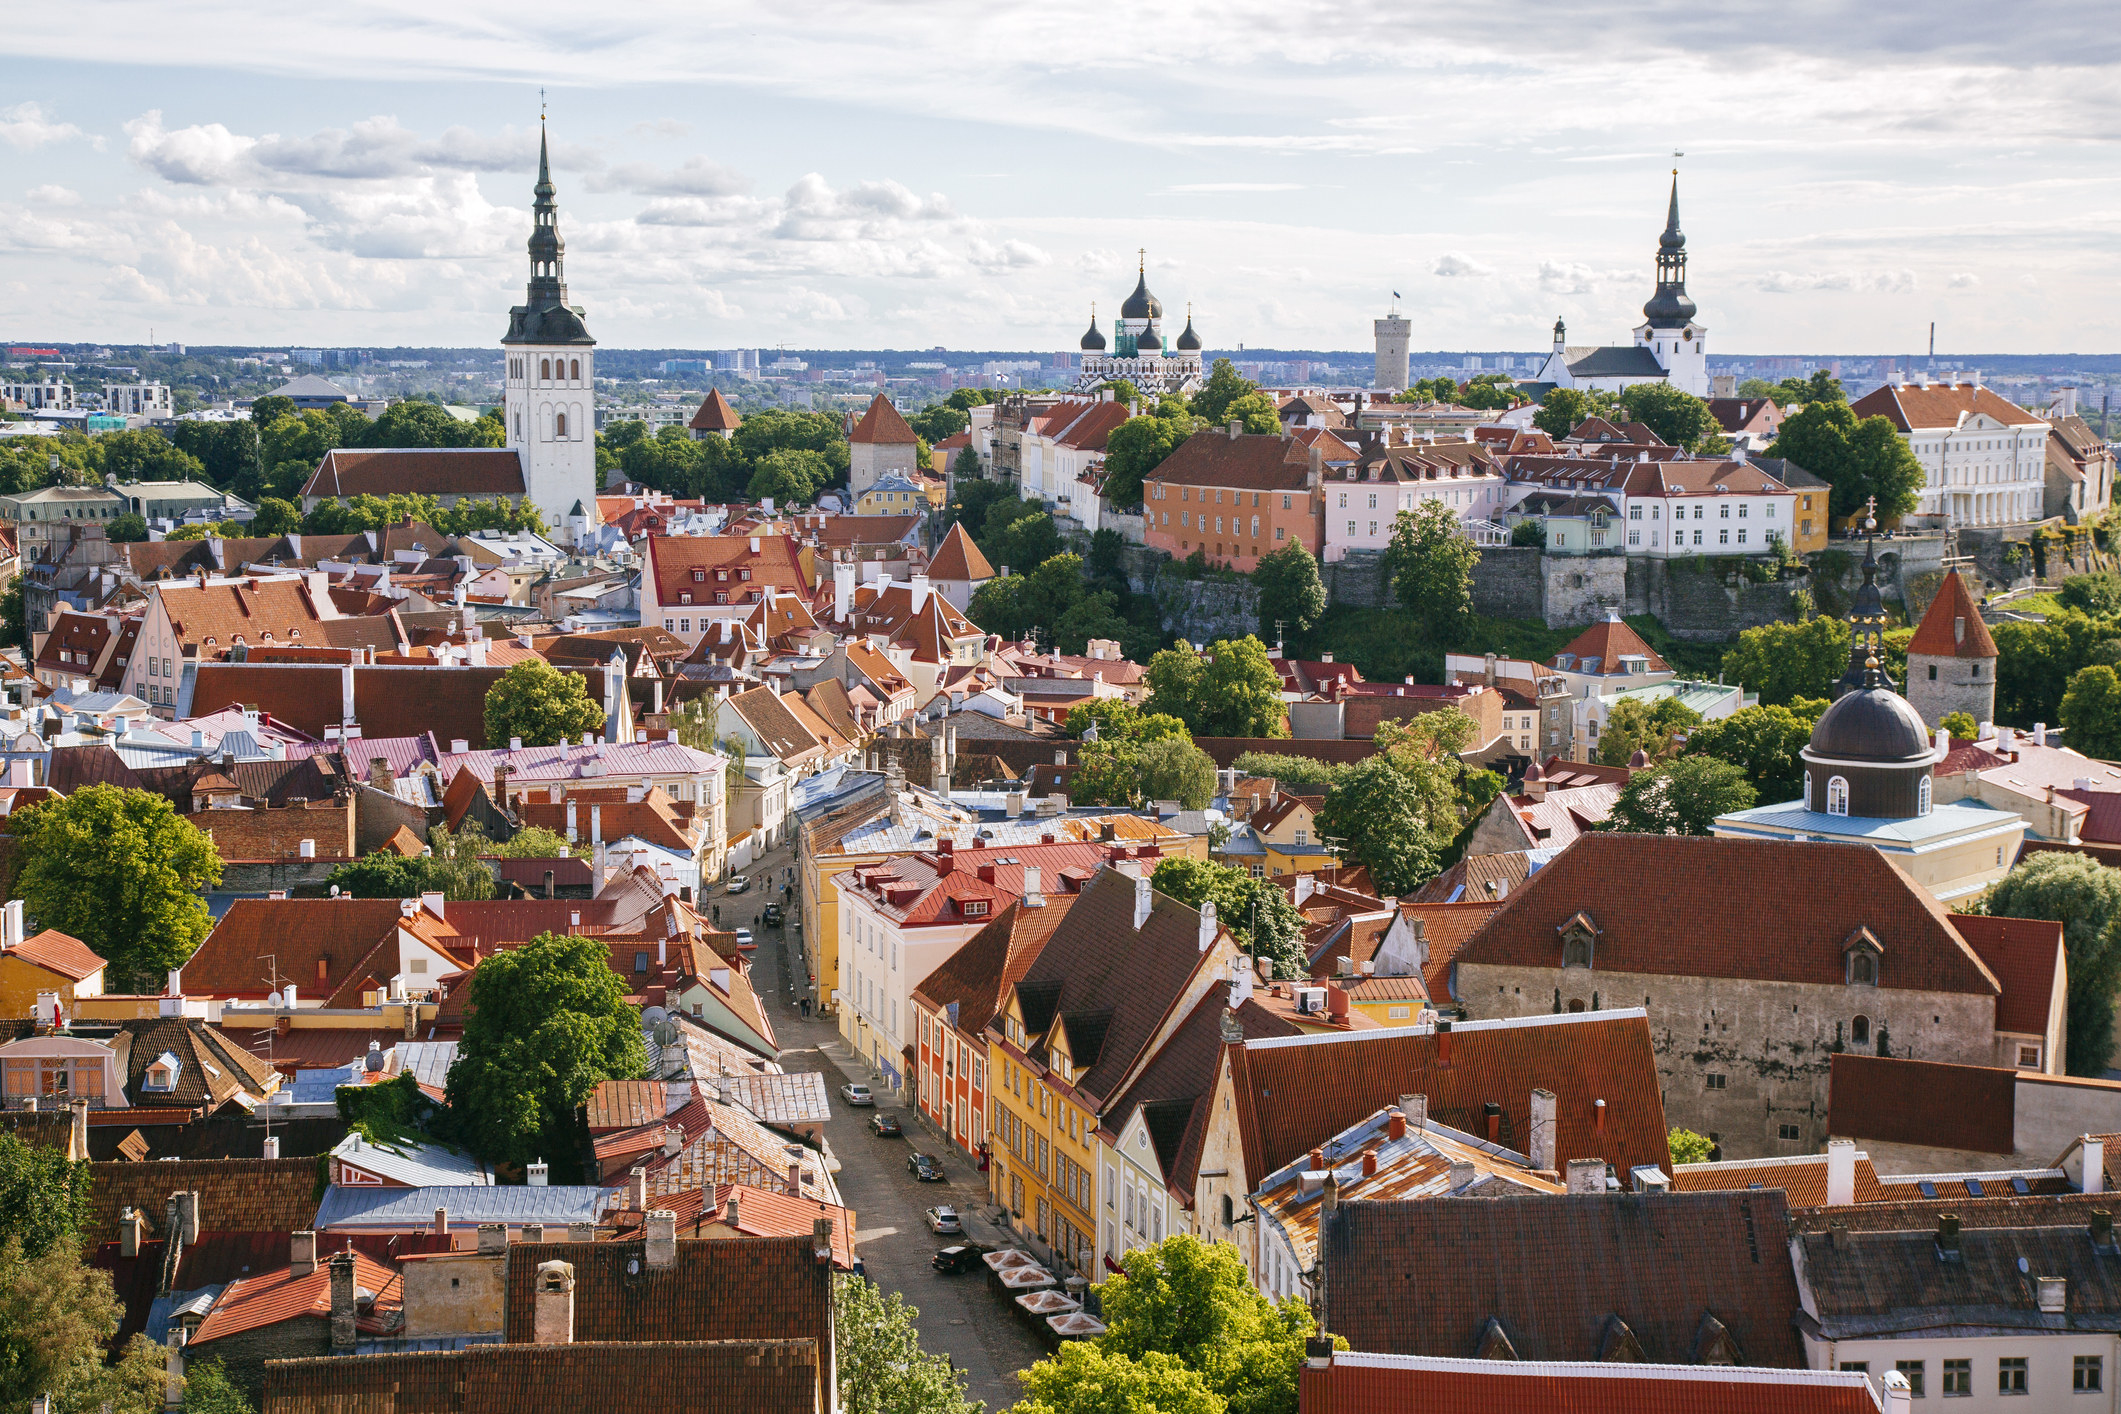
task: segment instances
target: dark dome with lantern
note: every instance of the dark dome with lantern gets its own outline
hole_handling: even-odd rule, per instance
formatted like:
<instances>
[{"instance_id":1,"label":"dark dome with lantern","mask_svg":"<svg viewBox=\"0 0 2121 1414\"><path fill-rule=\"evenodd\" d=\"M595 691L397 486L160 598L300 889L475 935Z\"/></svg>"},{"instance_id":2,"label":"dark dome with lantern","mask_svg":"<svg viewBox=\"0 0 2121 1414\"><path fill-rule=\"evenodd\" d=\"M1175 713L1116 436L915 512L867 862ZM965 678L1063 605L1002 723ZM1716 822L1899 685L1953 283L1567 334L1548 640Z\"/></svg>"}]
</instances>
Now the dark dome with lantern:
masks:
<instances>
[{"instance_id":1,"label":"dark dome with lantern","mask_svg":"<svg viewBox=\"0 0 2121 1414\"><path fill-rule=\"evenodd\" d=\"M1938 756L1922 718L1903 697L1886 684L1873 656L1866 662L1865 685L1842 694L1820 717L1801 756L1805 773L1805 808L1823 814L1889 820L1913 819L1930 814L1932 802L1932 772Z\"/></svg>"},{"instance_id":2,"label":"dark dome with lantern","mask_svg":"<svg viewBox=\"0 0 2121 1414\"><path fill-rule=\"evenodd\" d=\"M1193 328L1191 311L1189 307L1186 326L1176 341L1176 349L1185 352L1198 352L1203 344Z\"/></svg>"},{"instance_id":3,"label":"dark dome with lantern","mask_svg":"<svg viewBox=\"0 0 2121 1414\"><path fill-rule=\"evenodd\" d=\"M1810 738L1809 750L1815 755L1841 760L1900 765L1929 761L1933 748L1924 721L1904 697L1885 686L1854 690L1833 703L1819 719Z\"/></svg>"},{"instance_id":4,"label":"dark dome with lantern","mask_svg":"<svg viewBox=\"0 0 2121 1414\"><path fill-rule=\"evenodd\" d=\"M1145 267L1139 276L1136 290L1128 297L1122 307L1121 317L1128 319L1160 319L1162 315L1161 303L1146 287Z\"/></svg>"}]
</instances>

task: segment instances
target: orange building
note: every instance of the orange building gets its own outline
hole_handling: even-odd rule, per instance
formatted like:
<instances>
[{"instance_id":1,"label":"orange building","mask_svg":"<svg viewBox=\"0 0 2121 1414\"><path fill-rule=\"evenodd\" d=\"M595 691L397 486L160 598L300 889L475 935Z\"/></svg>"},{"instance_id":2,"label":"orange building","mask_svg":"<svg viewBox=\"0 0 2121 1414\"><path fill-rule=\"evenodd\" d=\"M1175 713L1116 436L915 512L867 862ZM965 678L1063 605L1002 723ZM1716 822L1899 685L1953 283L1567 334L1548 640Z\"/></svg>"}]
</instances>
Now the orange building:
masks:
<instances>
[{"instance_id":1,"label":"orange building","mask_svg":"<svg viewBox=\"0 0 2121 1414\"><path fill-rule=\"evenodd\" d=\"M1290 543L1302 544L1316 556L1321 544L1323 454L1317 440L1307 444L1286 434L1246 434L1232 429L1200 432L1190 437L1144 478L1145 543L1181 560L1200 549L1210 562L1249 573L1263 556Z\"/></svg>"}]
</instances>

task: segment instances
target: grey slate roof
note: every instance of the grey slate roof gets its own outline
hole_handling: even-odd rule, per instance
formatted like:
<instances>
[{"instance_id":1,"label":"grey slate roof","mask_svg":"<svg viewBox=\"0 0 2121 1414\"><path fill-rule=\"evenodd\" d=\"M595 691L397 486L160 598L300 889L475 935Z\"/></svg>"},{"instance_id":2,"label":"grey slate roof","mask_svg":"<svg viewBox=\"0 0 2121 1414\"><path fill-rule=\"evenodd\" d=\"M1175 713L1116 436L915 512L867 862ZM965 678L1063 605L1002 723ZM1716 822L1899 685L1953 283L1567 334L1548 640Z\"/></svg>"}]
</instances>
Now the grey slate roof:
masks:
<instances>
[{"instance_id":1,"label":"grey slate roof","mask_svg":"<svg viewBox=\"0 0 2121 1414\"><path fill-rule=\"evenodd\" d=\"M474 1228L482 1222L560 1225L597 1221L618 1190L600 1186L464 1186L387 1189L351 1188L333 1185L327 1189L313 1222L314 1229L377 1230L426 1228L432 1225L436 1208L446 1209L451 1229Z\"/></svg>"},{"instance_id":2,"label":"grey slate roof","mask_svg":"<svg viewBox=\"0 0 2121 1414\"><path fill-rule=\"evenodd\" d=\"M1665 378L1666 372L1649 350L1640 346L1602 346L1594 348L1585 356L1570 363L1569 367L1571 375L1578 378L1593 377Z\"/></svg>"}]
</instances>

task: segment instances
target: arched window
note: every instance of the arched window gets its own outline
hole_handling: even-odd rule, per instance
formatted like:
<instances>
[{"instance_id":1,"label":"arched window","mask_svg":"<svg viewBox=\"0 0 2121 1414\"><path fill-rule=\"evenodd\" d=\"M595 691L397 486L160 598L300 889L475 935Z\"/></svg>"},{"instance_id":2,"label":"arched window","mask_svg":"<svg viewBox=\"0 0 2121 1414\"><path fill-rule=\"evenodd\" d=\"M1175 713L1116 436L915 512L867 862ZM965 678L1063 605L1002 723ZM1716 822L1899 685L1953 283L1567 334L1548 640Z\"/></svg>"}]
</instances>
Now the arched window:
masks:
<instances>
[{"instance_id":1,"label":"arched window","mask_svg":"<svg viewBox=\"0 0 2121 1414\"><path fill-rule=\"evenodd\" d=\"M1844 777L1834 776L1828 784L1827 814L1845 817L1848 813L1848 783Z\"/></svg>"},{"instance_id":2,"label":"arched window","mask_svg":"<svg viewBox=\"0 0 2121 1414\"><path fill-rule=\"evenodd\" d=\"M570 364L569 379L578 381L581 376L580 363L579 358L570 360Z\"/></svg>"},{"instance_id":3,"label":"arched window","mask_svg":"<svg viewBox=\"0 0 2121 1414\"><path fill-rule=\"evenodd\" d=\"M1571 999L1566 1006L1569 1013L1581 1013L1585 1011L1585 1002L1581 999Z\"/></svg>"},{"instance_id":4,"label":"arched window","mask_svg":"<svg viewBox=\"0 0 2121 1414\"><path fill-rule=\"evenodd\" d=\"M1918 815L1925 816L1932 812L1932 781L1929 777L1925 777L1920 780L1918 788Z\"/></svg>"},{"instance_id":5,"label":"arched window","mask_svg":"<svg viewBox=\"0 0 2121 1414\"><path fill-rule=\"evenodd\" d=\"M551 367L549 358L541 360L541 372L540 376L542 380L549 380L551 376Z\"/></svg>"},{"instance_id":6,"label":"arched window","mask_svg":"<svg viewBox=\"0 0 2121 1414\"><path fill-rule=\"evenodd\" d=\"M563 411L557 413L555 419L555 440L566 440L568 436L567 423L567 414Z\"/></svg>"},{"instance_id":7,"label":"arched window","mask_svg":"<svg viewBox=\"0 0 2121 1414\"><path fill-rule=\"evenodd\" d=\"M1234 1205L1231 1196L1227 1193L1222 1195L1220 1201L1222 1222L1225 1227L1234 1226Z\"/></svg>"},{"instance_id":8,"label":"arched window","mask_svg":"<svg viewBox=\"0 0 2121 1414\"><path fill-rule=\"evenodd\" d=\"M1851 1043L1855 1045L1869 1045L1871 1030L1870 1023L1867 1017L1862 1015L1856 1015L1851 1024Z\"/></svg>"}]
</instances>

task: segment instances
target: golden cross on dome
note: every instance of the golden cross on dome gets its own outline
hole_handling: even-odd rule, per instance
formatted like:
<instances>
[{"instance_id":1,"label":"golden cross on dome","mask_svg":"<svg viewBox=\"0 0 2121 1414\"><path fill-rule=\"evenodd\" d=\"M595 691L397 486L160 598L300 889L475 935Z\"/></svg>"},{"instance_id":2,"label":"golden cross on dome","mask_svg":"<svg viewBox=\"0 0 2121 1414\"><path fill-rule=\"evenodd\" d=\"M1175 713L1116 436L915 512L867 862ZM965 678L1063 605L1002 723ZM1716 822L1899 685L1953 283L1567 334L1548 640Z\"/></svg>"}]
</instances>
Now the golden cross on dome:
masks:
<instances>
[{"instance_id":1,"label":"golden cross on dome","mask_svg":"<svg viewBox=\"0 0 2121 1414\"><path fill-rule=\"evenodd\" d=\"M1139 271L1145 275L1146 250L1144 246L1137 251L1140 258Z\"/></svg>"}]
</instances>

